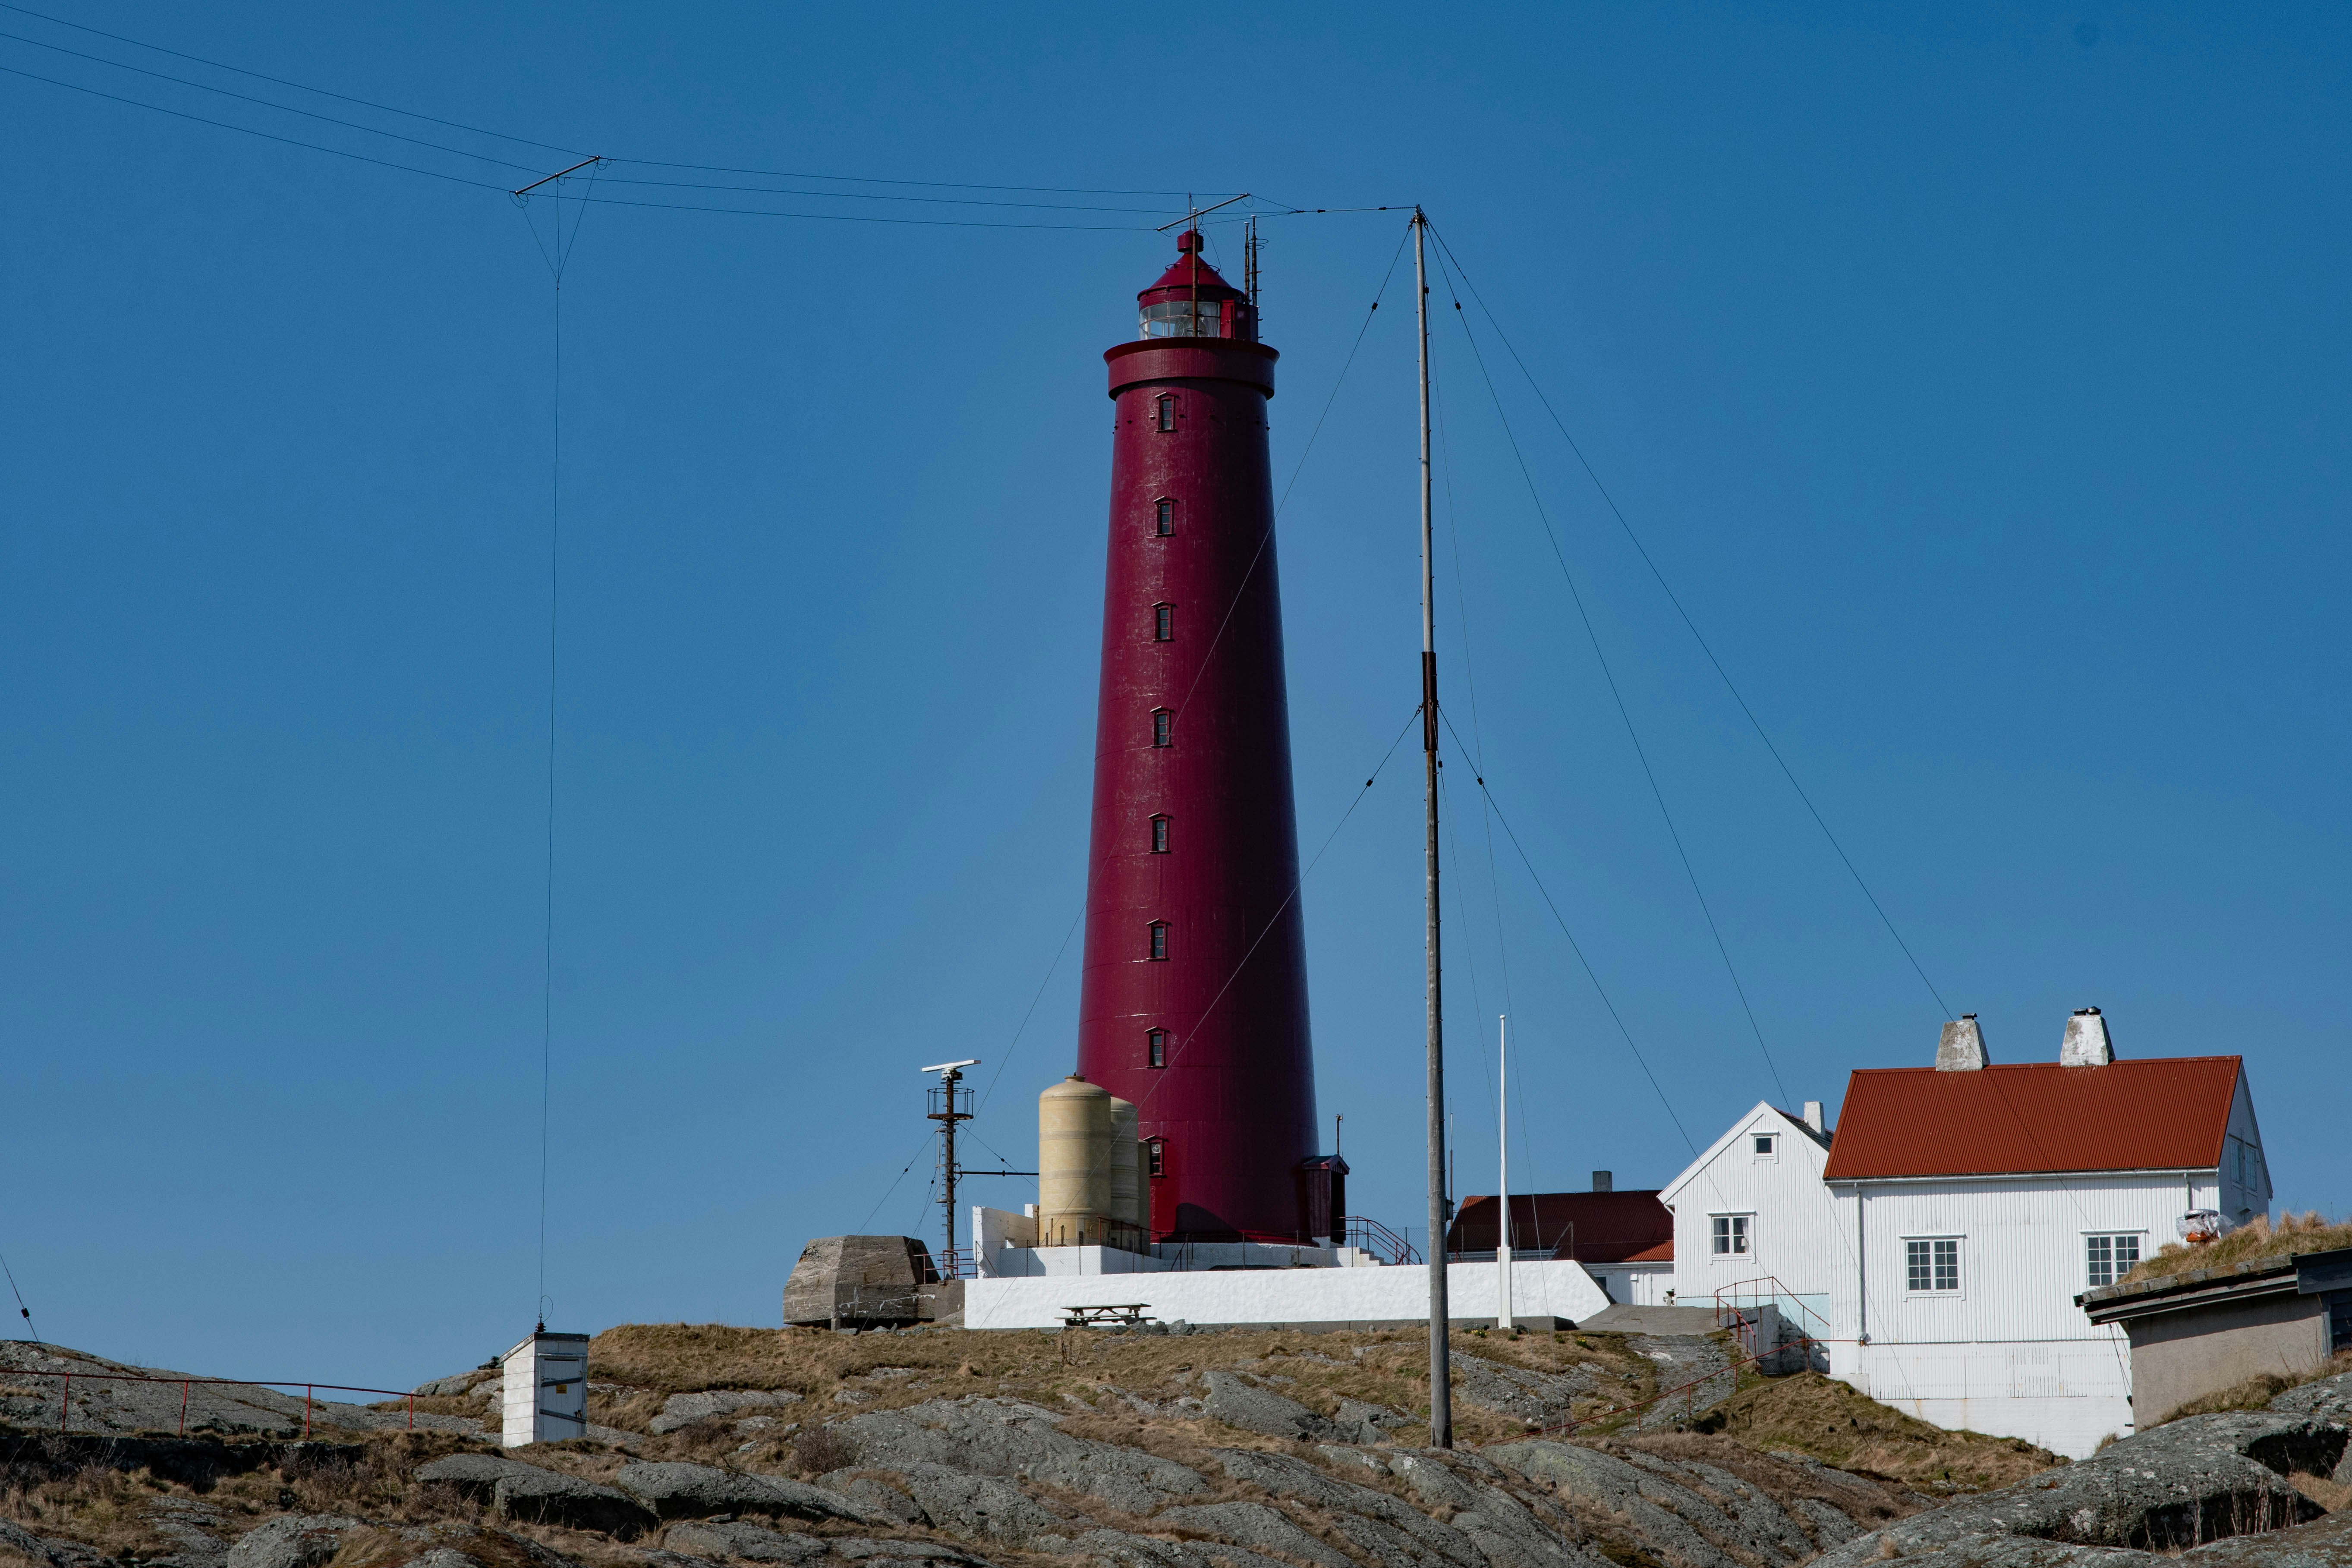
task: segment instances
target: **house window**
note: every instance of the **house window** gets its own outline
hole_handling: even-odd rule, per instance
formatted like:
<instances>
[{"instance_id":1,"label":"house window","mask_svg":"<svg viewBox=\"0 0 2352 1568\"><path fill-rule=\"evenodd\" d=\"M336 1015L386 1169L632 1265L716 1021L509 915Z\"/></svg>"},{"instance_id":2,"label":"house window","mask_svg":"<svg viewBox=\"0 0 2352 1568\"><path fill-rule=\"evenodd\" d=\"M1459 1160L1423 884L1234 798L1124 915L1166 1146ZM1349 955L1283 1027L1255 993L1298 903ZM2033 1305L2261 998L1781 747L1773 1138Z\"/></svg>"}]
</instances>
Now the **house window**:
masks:
<instances>
[{"instance_id":1,"label":"house window","mask_svg":"<svg viewBox=\"0 0 2352 1568\"><path fill-rule=\"evenodd\" d=\"M1750 1253L1750 1215L1712 1215L1712 1253L1720 1257L1744 1257Z\"/></svg>"},{"instance_id":2,"label":"house window","mask_svg":"<svg viewBox=\"0 0 2352 1568\"><path fill-rule=\"evenodd\" d=\"M1168 1031L1154 1027L1147 1032L1147 1063L1150 1068L1165 1068L1167 1064L1167 1051Z\"/></svg>"},{"instance_id":3,"label":"house window","mask_svg":"<svg viewBox=\"0 0 2352 1568\"><path fill-rule=\"evenodd\" d=\"M1916 1293L1957 1293L1960 1289L1959 1239L1956 1238L1906 1239L1906 1290Z\"/></svg>"},{"instance_id":4,"label":"house window","mask_svg":"<svg viewBox=\"0 0 2352 1568\"><path fill-rule=\"evenodd\" d=\"M2120 1279L2137 1265L2140 1258L2140 1236L2134 1234L2094 1235L2086 1237L2086 1277L2088 1285L2095 1288L2112 1284Z\"/></svg>"},{"instance_id":5,"label":"house window","mask_svg":"<svg viewBox=\"0 0 2352 1568\"><path fill-rule=\"evenodd\" d=\"M1151 835L1150 841L1151 853L1165 854L1170 851L1170 838L1171 818L1165 816L1156 816L1150 819Z\"/></svg>"},{"instance_id":6,"label":"house window","mask_svg":"<svg viewBox=\"0 0 2352 1568\"><path fill-rule=\"evenodd\" d=\"M1173 615L1174 607L1171 604L1162 603L1154 605L1154 639L1162 642L1173 640Z\"/></svg>"},{"instance_id":7,"label":"house window","mask_svg":"<svg viewBox=\"0 0 2352 1568\"><path fill-rule=\"evenodd\" d=\"M1777 1134L1765 1132L1752 1134L1752 1145L1754 1156L1759 1159L1769 1160L1777 1157Z\"/></svg>"},{"instance_id":8,"label":"house window","mask_svg":"<svg viewBox=\"0 0 2352 1568\"><path fill-rule=\"evenodd\" d=\"M1172 499L1161 498L1156 503L1155 534L1160 537L1172 537L1175 503Z\"/></svg>"},{"instance_id":9,"label":"house window","mask_svg":"<svg viewBox=\"0 0 2352 1568\"><path fill-rule=\"evenodd\" d=\"M1172 432L1176 427L1177 398L1172 395L1162 395L1155 400L1155 429L1164 432Z\"/></svg>"},{"instance_id":10,"label":"house window","mask_svg":"<svg viewBox=\"0 0 2352 1568\"><path fill-rule=\"evenodd\" d=\"M1146 1141L1149 1176L1159 1177L1165 1175L1165 1143L1163 1139L1155 1138Z\"/></svg>"},{"instance_id":11,"label":"house window","mask_svg":"<svg viewBox=\"0 0 2352 1568\"><path fill-rule=\"evenodd\" d=\"M1152 921L1149 927L1149 958L1152 961L1165 961L1168 957L1168 924L1163 921Z\"/></svg>"},{"instance_id":12,"label":"house window","mask_svg":"<svg viewBox=\"0 0 2352 1568\"><path fill-rule=\"evenodd\" d=\"M1169 710L1162 709L1152 711L1152 743L1154 747L1164 748L1172 745L1172 713Z\"/></svg>"}]
</instances>

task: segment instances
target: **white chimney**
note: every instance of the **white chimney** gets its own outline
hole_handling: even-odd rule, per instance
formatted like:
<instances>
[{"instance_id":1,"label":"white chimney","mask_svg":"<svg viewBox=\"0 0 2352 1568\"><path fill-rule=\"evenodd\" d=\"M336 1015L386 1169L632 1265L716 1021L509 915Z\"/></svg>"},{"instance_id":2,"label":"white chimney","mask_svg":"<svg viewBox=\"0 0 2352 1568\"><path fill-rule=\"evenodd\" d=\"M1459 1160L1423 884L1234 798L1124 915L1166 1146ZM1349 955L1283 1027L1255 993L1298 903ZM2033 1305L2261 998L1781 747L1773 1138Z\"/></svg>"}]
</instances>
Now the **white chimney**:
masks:
<instances>
[{"instance_id":1,"label":"white chimney","mask_svg":"<svg viewBox=\"0 0 2352 1568\"><path fill-rule=\"evenodd\" d=\"M1802 1107L1802 1121L1815 1134L1826 1135L1823 1114L1823 1103L1819 1101L1804 1101Z\"/></svg>"},{"instance_id":2,"label":"white chimney","mask_svg":"<svg viewBox=\"0 0 2352 1568\"><path fill-rule=\"evenodd\" d=\"M1608 1193L1613 1191L1613 1172L1605 1170L1591 1171L1591 1191L1595 1193Z\"/></svg>"},{"instance_id":3,"label":"white chimney","mask_svg":"<svg viewBox=\"0 0 2352 1568\"><path fill-rule=\"evenodd\" d=\"M1980 1029L1974 1014L1944 1024L1934 1066L1937 1071L1970 1071L1984 1069L1989 1060Z\"/></svg>"},{"instance_id":4,"label":"white chimney","mask_svg":"<svg viewBox=\"0 0 2352 1568\"><path fill-rule=\"evenodd\" d=\"M2062 1041L2060 1064L2072 1067L2097 1067L2112 1064L2114 1056L2110 1037L2100 1009L2095 1006L2075 1011L2069 1018Z\"/></svg>"}]
</instances>

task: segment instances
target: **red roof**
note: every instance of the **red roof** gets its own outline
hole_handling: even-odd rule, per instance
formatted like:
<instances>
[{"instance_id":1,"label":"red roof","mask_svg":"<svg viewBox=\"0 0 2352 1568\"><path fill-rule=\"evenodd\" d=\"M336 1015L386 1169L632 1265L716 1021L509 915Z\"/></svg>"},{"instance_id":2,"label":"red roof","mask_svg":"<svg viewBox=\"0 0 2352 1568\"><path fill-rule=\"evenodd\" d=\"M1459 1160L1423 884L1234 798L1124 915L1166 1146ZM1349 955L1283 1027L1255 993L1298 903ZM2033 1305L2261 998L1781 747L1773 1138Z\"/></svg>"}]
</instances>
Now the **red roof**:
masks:
<instances>
[{"instance_id":1,"label":"red roof","mask_svg":"<svg viewBox=\"0 0 2352 1568\"><path fill-rule=\"evenodd\" d=\"M2065 1067L2052 1063L1989 1066L1979 1070L1939 1071L1933 1068L1867 1069L1852 1073L1823 1179L2218 1168L2242 1062L2236 1056L2116 1061L2098 1067Z\"/></svg>"},{"instance_id":2,"label":"red roof","mask_svg":"<svg viewBox=\"0 0 2352 1568\"><path fill-rule=\"evenodd\" d=\"M1654 1190L1620 1192L1515 1194L1510 1199L1515 1252L1597 1263L1625 1262L1653 1252L1663 1242L1670 1258L1674 1219ZM1494 1195L1465 1196L1447 1234L1449 1251L1488 1252L1497 1247L1499 1210Z\"/></svg>"}]
</instances>

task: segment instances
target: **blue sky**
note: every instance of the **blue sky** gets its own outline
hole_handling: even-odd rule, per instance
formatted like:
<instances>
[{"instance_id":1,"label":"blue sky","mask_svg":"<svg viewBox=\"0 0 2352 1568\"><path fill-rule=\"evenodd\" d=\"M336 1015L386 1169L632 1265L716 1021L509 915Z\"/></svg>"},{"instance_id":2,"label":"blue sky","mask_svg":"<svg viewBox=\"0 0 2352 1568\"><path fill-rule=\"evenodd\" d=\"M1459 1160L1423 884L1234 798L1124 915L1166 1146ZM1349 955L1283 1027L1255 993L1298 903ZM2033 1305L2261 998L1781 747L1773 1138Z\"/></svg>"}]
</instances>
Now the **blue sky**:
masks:
<instances>
[{"instance_id":1,"label":"blue sky","mask_svg":"<svg viewBox=\"0 0 2352 1568\"><path fill-rule=\"evenodd\" d=\"M0 30L461 147L456 158L0 38L0 66L478 180L479 187L343 159L0 76L8 500L0 532L0 1247L50 1339L107 1353L257 1376L397 1385L474 1363L528 1329L538 1290L552 289L490 153L543 174L560 148L665 162L1152 197L926 189L923 195L1181 209L1184 192L1257 191L1308 208L1423 203L1487 306L1466 311L1517 449L1441 283L1441 632L1449 705L1551 903L1451 766L1450 975L1462 1187L1490 1191L1492 1016L1508 1005L1522 1055L1515 1184L1654 1186L1756 1100L1836 1100L1854 1067L1926 1064L1945 1011L1873 914L1518 374L1524 361L1952 1010L1981 1014L1993 1056L2053 1060L2070 1009L2103 1005L2126 1054L2243 1053L2284 1202L2345 1208L2347 62L2352 26L2336 7L1192 7L1180 23L1094 8L58 5L50 15L217 61L551 146L530 148L238 78L17 14ZM1033 1154L1036 1090L1069 1068L1108 459L1100 354L1171 252L1156 212L688 197L878 216L1104 223L1107 233L818 221L589 207L563 290L562 556L547 1291L555 1326L772 1321L788 1267L810 1235L868 1228L930 1236L921 1063L977 1055L977 1133L1016 1166ZM1345 1115L1354 1206L1395 1225L1419 1219L1421 811L1409 748L1333 834L1418 695L1410 303L1402 270L1342 370L1403 229L1398 212L1297 216L1265 225L1286 611L1323 1116ZM1557 539L1756 1014L1751 1033L1569 595ZM1572 926L1647 1074L1563 941Z\"/></svg>"}]
</instances>

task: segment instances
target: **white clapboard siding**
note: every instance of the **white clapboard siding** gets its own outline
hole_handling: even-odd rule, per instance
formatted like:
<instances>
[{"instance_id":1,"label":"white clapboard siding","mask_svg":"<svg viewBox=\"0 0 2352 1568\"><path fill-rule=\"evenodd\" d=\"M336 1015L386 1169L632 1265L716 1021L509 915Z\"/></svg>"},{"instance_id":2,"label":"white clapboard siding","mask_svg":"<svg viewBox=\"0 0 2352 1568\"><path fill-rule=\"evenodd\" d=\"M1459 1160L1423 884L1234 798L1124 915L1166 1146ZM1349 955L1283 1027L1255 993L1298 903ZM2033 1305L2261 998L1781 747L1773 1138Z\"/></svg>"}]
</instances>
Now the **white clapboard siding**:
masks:
<instances>
[{"instance_id":1,"label":"white clapboard siding","mask_svg":"<svg viewBox=\"0 0 2352 1568\"><path fill-rule=\"evenodd\" d=\"M1803 1121L1760 1101L1660 1192L1660 1200L1674 1212L1674 1289L1678 1305L1712 1306L1719 1291L1750 1299L1772 1290L1771 1279L1804 1310L1803 1321L1817 1331L1827 1317L1828 1299L1841 1262L1822 1175L1829 1149ZM1714 1219L1732 1215L1748 1218L1748 1253L1714 1252ZM1754 1148L1759 1133L1773 1137L1773 1152L1759 1156Z\"/></svg>"},{"instance_id":2,"label":"white clapboard siding","mask_svg":"<svg viewBox=\"0 0 2352 1568\"><path fill-rule=\"evenodd\" d=\"M2216 1173L2209 1170L1842 1182L1833 1190L1837 1231L1863 1265L1840 1275L1832 1303L1832 1373L1880 1401L1942 1426L2021 1437L2074 1458L2087 1457L2104 1436L2132 1432L2128 1346L2120 1329L2092 1326L2072 1299L2090 1285L2088 1243L2091 1235L2134 1235L2144 1258L2174 1237L2181 1214L2217 1204ZM1908 1275L1909 1241L1958 1243L1959 1289L1914 1291Z\"/></svg>"}]
</instances>

